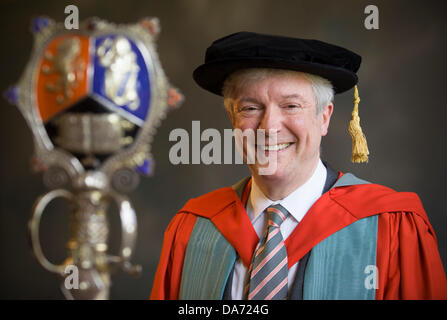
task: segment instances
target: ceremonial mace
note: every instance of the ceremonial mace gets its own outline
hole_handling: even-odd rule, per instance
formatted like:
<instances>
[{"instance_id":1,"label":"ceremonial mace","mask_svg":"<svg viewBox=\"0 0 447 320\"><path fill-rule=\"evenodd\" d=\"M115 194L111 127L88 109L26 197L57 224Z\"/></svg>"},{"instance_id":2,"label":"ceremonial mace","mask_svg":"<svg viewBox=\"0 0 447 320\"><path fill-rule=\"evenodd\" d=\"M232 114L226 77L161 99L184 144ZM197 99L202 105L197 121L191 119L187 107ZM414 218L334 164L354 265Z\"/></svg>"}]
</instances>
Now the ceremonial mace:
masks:
<instances>
[{"instance_id":1,"label":"ceremonial mace","mask_svg":"<svg viewBox=\"0 0 447 320\"><path fill-rule=\"evenodd\" d=\"M157 18L144 19L137 24L117 25L94 17L85 21L75 30L66 30L63 23L57 23L45 17L40 17L33 20L34 45L31 57L19 82L5 93L8 100L17 106L31 129L35 148L32 166L38 171L43 171L43 182L51 190L38 198L34 205L28 227L31 245L35 256L42 267L64 277L68 266L77 269L79 287L68 288L62 280L61 289L67 299L109 299L110 282L111 274L120 269L131 274L139 274L141 267L131 263L137 232L137 221L135 211L125 194L135 189L139 181L139 174L151 175L154 162L151 153L151 143L157 128L169 109L179 105L183 98L177 90L169 84L158 59L155 43L160 28ZM39 227L41 216L48 204L56 198L66 199L71 205L70 234L67 259L60 265L53 264L44 255L40 244ZM109 225L108 220L108 209L112 203L118 207L122 228L120 252L116 255L109 255L108 250Z\"/></svg>"}]
</instances>

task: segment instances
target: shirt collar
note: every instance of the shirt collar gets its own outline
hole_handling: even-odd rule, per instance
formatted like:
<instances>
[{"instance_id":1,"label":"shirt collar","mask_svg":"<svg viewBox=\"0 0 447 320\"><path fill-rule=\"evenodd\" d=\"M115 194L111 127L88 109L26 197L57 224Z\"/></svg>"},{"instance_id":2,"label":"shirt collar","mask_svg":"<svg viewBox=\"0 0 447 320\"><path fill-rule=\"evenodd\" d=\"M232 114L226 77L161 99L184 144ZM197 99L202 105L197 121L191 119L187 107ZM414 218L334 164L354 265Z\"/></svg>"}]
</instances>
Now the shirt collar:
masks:
<instances>
[{"instance_id":1,"label":"shirt collar","mask_svg":"<svg viewBox=\"0 0 447 320\"><path fill-rule=\"evenodd\" d=\"M253 178L252 180L252 184L249 201L253 209L248 215L253 224L266 208L273 204L281 204L292 216L295 219L299 222L310 208L322 194L327 175L327 170L320 158L317 165L317 166L312 175L305 183L283 199L274 201L265 196Z\"/></svg>"}]
</instances>

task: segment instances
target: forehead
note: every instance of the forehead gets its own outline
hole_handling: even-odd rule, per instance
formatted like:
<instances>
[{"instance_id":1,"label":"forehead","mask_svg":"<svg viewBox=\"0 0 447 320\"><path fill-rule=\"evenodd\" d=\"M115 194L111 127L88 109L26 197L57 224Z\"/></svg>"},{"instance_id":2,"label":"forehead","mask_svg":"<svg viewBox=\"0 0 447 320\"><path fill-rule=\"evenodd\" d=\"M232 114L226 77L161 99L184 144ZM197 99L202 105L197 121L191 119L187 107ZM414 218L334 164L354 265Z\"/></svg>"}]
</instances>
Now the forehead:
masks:
<instances>
[{"instance_id":1,"label":"forehead","mask_svg":"<svg viewBox=\"0 0 447 320\"><path fill-rule=\"evenodd\" d=\"M313 95L312 84L305 76L300 73L291 71L281 72L259 72L255 70L254 71L238 74L234 79L234 98L238 99L246 97L261 99L265 98L274 99L293 96L309 102L314 102Z\"/></svg>"}]
</instances>

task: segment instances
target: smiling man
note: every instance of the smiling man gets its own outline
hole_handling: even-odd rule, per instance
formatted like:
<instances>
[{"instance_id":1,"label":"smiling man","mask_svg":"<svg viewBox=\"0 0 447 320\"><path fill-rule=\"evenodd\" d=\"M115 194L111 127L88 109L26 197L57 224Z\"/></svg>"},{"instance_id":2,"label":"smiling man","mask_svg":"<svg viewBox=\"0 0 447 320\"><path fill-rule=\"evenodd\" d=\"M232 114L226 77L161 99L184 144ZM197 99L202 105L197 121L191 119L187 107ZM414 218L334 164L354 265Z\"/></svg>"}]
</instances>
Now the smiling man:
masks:
<instances>
[{"instance_id":1,"label":"smiling man","mask_svg":"<svg viewBox=\"0 0 447 320\"><path fill-rule=\"evenodd\" d=\"M346 49L319 41L298 39L245 32L240 32L215 41L207 50L204 64L195 69L194 79L204 89L224 97L224 103L234 128L246 132L265 131L266 139L255 141L255 145L274 165L275 171L262 175L259 162L248 165L252 174L233 186L219 189L189 201L175 216L166 231L163 247L151 295L154 299L445 299L447 295L447 281L438 251L436 237L418 197L413 193L403 193L360 179L349 173L336 172L320 159L321 138L327 134L333 109L333 94L350 90L357 82L356 73L360 65L361 57Z\"/></svg>"},{"instance_id":2,"label":"smiling man","mask_svg":"<svg viewBox=\"0 0 447 320\"><path fill-rule=\"evenodd\" d=\"M266 159L276 163L270 164L275 170L270 174L263 174L258 162L248 165L253 175L254 181L258 182L262 192L273 200L279 200L284 198L306 182L311 177L319 162L321 138L327 134L330 118L332 114L333 106L331 99L333 95L329 81L307 74L286 70L252 68L254 69L244 69L233 74L224 82L223 93L227 110L234 128L253 131L264 130L266 144L260 146L265 152ZM321 91L325 90L329 93L324 101L317 107L317 98L313 90L313 86L319 86ZM270 139L274 144L268 145ZM322 99L321 94L317 97Z\"/></svg>"}]
</instances>

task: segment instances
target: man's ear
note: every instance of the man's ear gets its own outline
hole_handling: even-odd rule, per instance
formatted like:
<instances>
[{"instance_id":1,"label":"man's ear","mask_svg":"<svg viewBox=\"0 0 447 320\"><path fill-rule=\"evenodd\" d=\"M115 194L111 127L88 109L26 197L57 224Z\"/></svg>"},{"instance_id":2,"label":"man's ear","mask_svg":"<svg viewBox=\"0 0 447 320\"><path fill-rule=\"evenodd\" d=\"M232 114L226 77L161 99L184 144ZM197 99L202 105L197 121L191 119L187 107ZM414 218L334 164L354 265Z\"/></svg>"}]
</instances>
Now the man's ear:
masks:
<instances>
[{"instance_id":1,"label":"man's ear","mask_svg":"<svg viewBox=\"0 0 447 320\"><path fill-rule=\"evenodd\" d=\"M333 112L334 106L332 102L326 106L322 111L322 123L321 132L322 136L326 136L328 132L328 129L331 117Z\"/></svg>"}]
</instances>

